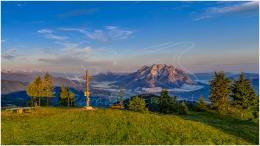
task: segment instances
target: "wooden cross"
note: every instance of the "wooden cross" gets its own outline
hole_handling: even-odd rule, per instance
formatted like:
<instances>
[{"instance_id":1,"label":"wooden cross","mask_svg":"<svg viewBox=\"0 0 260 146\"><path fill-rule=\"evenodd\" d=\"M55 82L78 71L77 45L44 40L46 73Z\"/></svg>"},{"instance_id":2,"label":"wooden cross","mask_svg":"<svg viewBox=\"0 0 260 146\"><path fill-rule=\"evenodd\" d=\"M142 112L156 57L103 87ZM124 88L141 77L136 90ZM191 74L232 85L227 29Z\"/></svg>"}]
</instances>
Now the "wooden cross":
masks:
<instances>
[{"instance_id":1,"label":"wooden cross","mask_svg":"<svg viewBox=\"0 0 260 146\"><path fill-rule=\"evenodd\" d=\"M90 76L89 75L88 70L86 70L86 74L84 78L86 80L86 84L85 89L84 96L86 96L86 105L87 107L90 106L90 93L89 88L90 90L89 83L90 79L94 77Z\"/></svg>"}]
</instances>

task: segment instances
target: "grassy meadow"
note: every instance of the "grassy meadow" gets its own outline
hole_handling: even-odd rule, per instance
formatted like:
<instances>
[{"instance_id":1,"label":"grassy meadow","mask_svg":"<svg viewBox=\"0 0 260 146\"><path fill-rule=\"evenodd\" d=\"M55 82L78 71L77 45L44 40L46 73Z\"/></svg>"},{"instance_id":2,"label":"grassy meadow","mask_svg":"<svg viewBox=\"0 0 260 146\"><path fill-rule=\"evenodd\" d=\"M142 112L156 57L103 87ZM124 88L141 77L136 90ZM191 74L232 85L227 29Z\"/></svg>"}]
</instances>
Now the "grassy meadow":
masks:
<instances>
[{"instance_id":1,"label":"grassy meadow","mask_svg":"<svg viewBox=\"0 0 260 146\"><path fill-rule=\"evenodd\" d=\"M1 141L2 144L258 144L258 139L259 135L258 130L258 121L239 120L228 116L221 116L213 112L190 112L189 115L165 115L153 113L140 113L122 110L102 109L98 109L94 111L85 111L78 108L52 108L42 107L36 109L36 111L31 113L15 114L2 111L2 121L1 130L2 134Z\"/></svg>"}]
</instances>

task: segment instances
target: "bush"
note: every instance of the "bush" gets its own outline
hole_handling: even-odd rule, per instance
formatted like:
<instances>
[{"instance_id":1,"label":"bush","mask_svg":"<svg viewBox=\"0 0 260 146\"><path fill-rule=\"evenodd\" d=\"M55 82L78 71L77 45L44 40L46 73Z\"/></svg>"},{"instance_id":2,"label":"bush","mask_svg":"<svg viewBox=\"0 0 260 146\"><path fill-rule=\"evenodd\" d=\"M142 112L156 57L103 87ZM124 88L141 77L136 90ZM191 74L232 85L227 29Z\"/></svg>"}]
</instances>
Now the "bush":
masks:
<instances>
[{"instance_id":1,"label":"bush","mask_svg":"<svg viewBox=\"0 0 260 146\"><path fill-rule=\"evenodd\" d=\"M247 109L242 109L244 108L238 105L230 105L228 109L229 109L227 114L231 115L233 117L240 119L246 120L247 118L247 120L250 119L248 120L253 119L258 119L258 109L255 109L255 107L251 107Z\"/></svg>"},{"instance_id":2,"label":"bush","mask_svg":"<svg viewBox=\"0 0 260 146\"><path fill-rule=\"evenodd\" d=\"M207 107L205 102L204 97L201 96L199 99L198 103L196 105L196 110L199 111L206 111Z\"/></svg>"},{"instance_id":3,"label":"bush","mask_svg":"<svg viewBox=\"0 0 260 146\"><path fill-rule=\"evenodd\" d=\"M113 109L124 109L124 106L122 102L118 102L114 103L111 107Z\"/></svg>"},{"instance_id":4,"label":"bush","mask_svg":"<svg viewBox=\"0 0 260 146\"><path fill-rule=\"evenodd\" d=\"M188 108L185 103L186 102L181 102L179 106L179 114L183 114L184 115L188 114Z\"/></svg>"},{"instance_id":5,"label":"bush","mask_svg":"<svg viewBox=\"0 0 260 146\"><path fill-rule=\"evenodd\" d=\"M259 116L259 112L257 111L253 111L252 113L254 117L254 119L257 119Z\"/></svg>"},{"instance_id":6,"label":"bush","mask_svg":"<svg viewBox=\"0 0 260 146\"><path fill-rule=\"evenodd\" d=\"M146 112L147 110L146 106L145 101L144 99L140 98L137 96L133 97L130 101L128 106L129 110L130 110L138 112Z\"/></svg>"}]
</instances>

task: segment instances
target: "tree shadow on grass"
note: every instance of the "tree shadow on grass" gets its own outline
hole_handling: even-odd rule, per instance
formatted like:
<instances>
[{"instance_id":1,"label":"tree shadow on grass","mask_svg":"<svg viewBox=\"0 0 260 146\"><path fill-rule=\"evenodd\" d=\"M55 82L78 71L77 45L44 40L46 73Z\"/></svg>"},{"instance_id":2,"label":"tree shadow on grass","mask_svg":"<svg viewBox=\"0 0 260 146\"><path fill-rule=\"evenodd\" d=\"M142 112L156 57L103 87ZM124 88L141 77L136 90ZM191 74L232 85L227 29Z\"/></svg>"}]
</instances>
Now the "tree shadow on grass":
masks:
<instances>
[{"instance_id":1,"label":"tree shadow on grass","mask_svg":"<svg viewBox=\"0 0 260 146\"><path fill-rule=\"evenodd\" d=\"M189 120L203 123L216 128L220 129L224 132L241 138L247 141L252 144L259 144L259 126L258 122L255 121L243 120L235 118L230 115L220 115L219 113L213 112L208 112L210 111L206 112L192 112L188 115L177 115L180 117L185 120Z\"/></svg>"}]
</instances>

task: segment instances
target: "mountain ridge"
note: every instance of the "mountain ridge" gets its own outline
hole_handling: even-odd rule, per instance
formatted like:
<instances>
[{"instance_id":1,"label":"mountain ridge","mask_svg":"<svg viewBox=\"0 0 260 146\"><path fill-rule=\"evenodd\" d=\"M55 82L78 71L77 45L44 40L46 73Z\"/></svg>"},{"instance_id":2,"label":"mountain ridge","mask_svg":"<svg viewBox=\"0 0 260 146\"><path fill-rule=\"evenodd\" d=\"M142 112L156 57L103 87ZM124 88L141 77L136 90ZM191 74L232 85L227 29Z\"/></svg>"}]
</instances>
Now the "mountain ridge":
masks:
<instances>
[{"instance_id":1,"label":"mountain ridge","mask_svg":"<svg viewBox=\"0 0 260 146\"><path fill-rule=\"evenodd\" d=\"M121 86L125 85L127 89L128 88L132 89L141 88L153 88L157 87L166 88L173 88L180 87L184 84L192 84L193 82L189 76L182 70L173 66L174 65L158 64L154 64L150 66L144 66L139 69L135 72L129 74L129 75L114 84Z\"/></svg>"}]
</instances>

